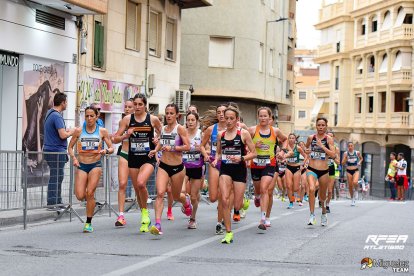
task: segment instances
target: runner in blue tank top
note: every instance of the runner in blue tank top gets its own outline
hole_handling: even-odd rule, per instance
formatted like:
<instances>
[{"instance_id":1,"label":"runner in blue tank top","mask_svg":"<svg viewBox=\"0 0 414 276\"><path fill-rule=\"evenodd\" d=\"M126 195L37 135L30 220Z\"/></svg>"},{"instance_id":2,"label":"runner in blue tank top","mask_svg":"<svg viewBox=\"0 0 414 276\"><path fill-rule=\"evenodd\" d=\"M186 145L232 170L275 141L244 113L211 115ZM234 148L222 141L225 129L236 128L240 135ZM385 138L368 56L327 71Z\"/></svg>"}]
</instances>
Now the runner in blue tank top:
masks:
<instances>
[{"instance_id":1,"label":"runner in blue tank top","mask_svg":"<svg viewBox=\"0 0 414 276\"><path fill-rule=\"evenodd\" d=\"M101 155L111 154L115 151L112 147L112 143L107 130L101 127L96 123L98 118L98 111L90 106L85 109L85 120L86 124L81 128L77 128L69 145L68 152L73 161L73 165L79 169L76 170L75 187L75 194L78 200L86 200L86 211L87 219L83 229L84 232L93 232L93 228L91 224L96 202L94 196L96 188L102 173ZM76 144L77 146L78 157L75 157L74 151L73 149ZM102 149L102 139L107 145L107 149Z\"/></svg>"},{"instance_id":2,"label":"runner in blue tank top","mask_svg":"<svg viewBox=\"0 0 414 276\"><path fill-rule=\"evenodd\" d=\"M344 153L342 164L342 165L346 165L347 178L351 200L351 206L355 206L355 195L358 188L359 173L359 169L358 168L362 163L363 159L361 153L358 151L354 150L354 146L353 142L348 142L348 151Z\"/></svg>"}]
</instances>

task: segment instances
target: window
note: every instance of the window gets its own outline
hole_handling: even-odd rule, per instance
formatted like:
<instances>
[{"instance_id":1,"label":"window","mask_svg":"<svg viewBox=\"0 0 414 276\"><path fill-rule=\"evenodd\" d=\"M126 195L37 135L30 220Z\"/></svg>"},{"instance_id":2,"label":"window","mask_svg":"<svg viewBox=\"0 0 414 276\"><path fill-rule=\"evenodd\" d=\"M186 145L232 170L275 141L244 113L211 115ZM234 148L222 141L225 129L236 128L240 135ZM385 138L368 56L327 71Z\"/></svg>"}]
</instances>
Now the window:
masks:
<instances>
[{"instance_id":1,"label":"window","mask_svg":"<svg viewBox=\"0 0 414 276\"><path fill-rule=\"evenodd\" d=\"M360 59L362 60L357 61L358 66L357 69L357 74L363 74L363 59Z\"/></svg>"},{"instance_id":2,"label":"window","mask_svg":"<svg viewBox=\"0 0 414 276\"><path fill-rule=\"evenodd\" d=\"M335 69L335 90L339 90L339 66L336 66Z\"/></svg>"},{"instance_id":3,"label":"window","mask_svg":"<svg viewBox=\"0 0 414 276\"><path fill-rule=\"evenodd\" d=\"M408 112L409 110L408 100L410 92L406 92L396 91L398 92L394 92L394 112Z\"/></svg>"},{"instance_id":4,"label":"window","mask_svg":"<svg viewBox=\"0 0 414 276\"><path fill-rule=\"evenodd\" d=\"M377 31L378 23L377 16L375 16L372 18L371 27L371 32L375 32Z\"/></svg>"},{"instance_id":5,"label":"window","mask_svg":"<svg viewBox=\"0 0 414 276\"><path fill-rule=\"evenodd\" d=\"M391 15L390 11L387 11L384 15L384 17L381 30L385 30L390 29L390 28L392 24L391 19Z\"/></svg>"},{"instance_id":6,"label":"window","mask_svg":"<svg viewBox=\"0 0 414 276\"><path fill-rule=\"evenodd\" d=\"M331 74L330 64L328 63L324 63L320 64L319 72L320 76L319 77L320 81L330 80Z\"/></svg>"},{"instance_id":7,"label":"window","mask_svg":"<svg viewBox=\"0 0 414 276\"><path fill-rule=\"evenodd\" d=\"M336 45L336 52L339 53L340 51L340 42L337 42Z\"/></svg>"},{"instance_id":8,"label":"window","mask_svg":"<svg viewBox=\"0 0 414 276\"><path fill-rule=\"evenodd\" d=\"M306 111L304 110L298 110L298 119L306 119Z\"/></svg>"},{"instance_id":9,"label":"window","mask_svg":"<svg viewBox=\"0 0 414 276\"><path fill-rule=\"evenodd\" d=\"M334 119L334 126L337 126L338 122L338 103L336 102L334 106L334 112L335 110Z\"/></svg>"},{"instance_id":10,"label":"window","mask_svg":"<svg viewBox=\"0 0 414 276\"><path fill-rule=\"evenodd\" d=\"M176 21L172 19L167 19L166 30L166 59L171 60L175 60L176 58L176 36L177 38L176 31Z\"/></svg>"},{"instance_id":11,"label":"window","mask_svg":"<svg viewBox=\"0 0 414 276\"><path fill-rule=\"evenodd\" d=\"M126 48L129 49L139 51L140 49L141 26L141 5L130 0L127 1L126 20Z\"/></svg>"},{"instance_id":12,"label":"window","mask_svg":"<svg viewBox=\"0 0 414 276\"><path fill-rule=\"evenodd\" d=\"M379 112L381 113L385 113L386 111L386 92L379 92Z\"/></svg>"},{"instance_id":13,"label":"window","mask_svg":"<svg viewBox=\"0 0 414 276\"><path fill-rule=\"evenodd\" d=\"M260 43L259 54L259 72L263 72L263 67L264 61L263 63L264 57L264 44L262 43Z\"/></svg>"},{"instance_id":14,"label":"window","mask_svg":"<svg viewBox=\"0 0 414 276\"><path fill-rule=\"evenodd\" d=\"M233 68L234 52L234 39L227 37L210 37L209 48L209 66L214 67Z\"/></svg>"},{"instance_id":15,"label":"window","mask_svg":"<svg viewBox=\"0 0 414 276\"><path fill-rule=\"evenodd\" d=\"M355 112L360 114L361 112L362 114L362 98L359 94L359 96L356 96L355 103Z\"/></svg>"},{"instance_id":16,"label":"window","mask_svg":"<svg viewBox=\"0 0 414 276\"><path fill-rule=\"evenodd\" d=\"M306 100L306 91L299 91L299 99L302 100Z\"/></svg>"},{"instance_id":17,"label":"window","mask_svg":"<svg viewBox=\"0 0 414 276\"><path fill-rule=\"evenodd\" d=\"M160 57L161 40L162 24L162 14L158 12L152 10L150 11L149 30L149 53L150 55Z\"/></svg>"},{"instance_id":18,"label":"window","mask_svg":"<svg viewBox=\"0 0 414 276\"><path fill-rule=\"evenodd\" d=\"M105 64L104 41L104 31L103 16L94 16L94 46L93 65L94 67L103 69Z\"/></svg>"},{"instance_id":19,"label":"window","mask_svg":"<svg viewBox=\"0 0 414 276\"><path fill-rule=\"evenodd\" d=\"M361 22L361 35L365 35L366 31L366 23L364 18Z\"/></svg>"},{"instance_id":20,"label":"window","mask_svg":"<svg viewBox=\"0 0 414 276\"><path fill-rule=\"evenodd\" d=\"M369 58L368 71L370 73L376 72L375 71L375 58L376 57L372 56Z\"/></svg>"},{"instance_id":21,"label":"window","mask_svg":"<svg viewBox=\"0 0 414 276\"><path fill-rule=\"evenodd\" d=\"M274 66L273 62L274 58L274 50L272 49L270 49L269 60L269 75L273 76L274 72Z\"/></svg>"},{"instance_id":22,"label":"window","mask_svg":"<svg viewBox=\"0 0 414 276\"><path fill-rule=\"evenodd\" d=\"M406 14L405 18L404 19L403 24L412 24L413 22L413 14Z\"/></svg>"},{"instance_id":23,"label":"window","mask_svg":"<svg viewBox=\"0 0 414 276\"><path fill-rule=\"evenodd\" d=\"M373 113L374 109L374 98L372 94L369 94L367 97L367 102L368 106L367 111L368 109L368 113Z\"/></svg>"},{"instance_id":24,"label":"window","mask_svg":"<svg viewBox=\"0 0 414 276\"><path fill-rule=\"evenodd\" d=\"M382 62L379 70L379 73L386 73L388 70L388 57L386 53L383 56Z\"/></svg>"}]
</instances>

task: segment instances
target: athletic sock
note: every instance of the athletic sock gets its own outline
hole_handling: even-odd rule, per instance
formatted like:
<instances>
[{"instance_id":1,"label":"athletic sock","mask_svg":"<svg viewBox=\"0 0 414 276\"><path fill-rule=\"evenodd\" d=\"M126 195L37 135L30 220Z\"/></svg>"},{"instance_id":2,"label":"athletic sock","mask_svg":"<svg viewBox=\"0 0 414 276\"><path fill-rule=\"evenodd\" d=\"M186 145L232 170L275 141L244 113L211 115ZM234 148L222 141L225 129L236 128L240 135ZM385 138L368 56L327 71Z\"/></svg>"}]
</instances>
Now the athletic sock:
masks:
<instances>
[{"instance_id":1,"label":"athletic sock","mask_svg":"<svg viewBox=\"0 0 414 276\"><path fill-rule=\"evenodd\" d=\"M156 224L161 224L161 219L156 219Z\"/></svg>"},{"instance_id":2,"label":"athletic sock","mask_svg":"<svg viewBox=\"0 0 414 276\"><path fill-rule=\"evenodd\" d=\"M261 212L261 220L264 222L266 219L266 212Z\"/></svg>"},{"instance_id":3,"label":"athletic sock","mask_svg":"<svg viewBox=\"0 0 414 276\"><path fill-rule=\"evenodd\" d=\"M87 217L86 223L87 223L91 224L92 218L93 217Z\"/></svg>"},{"instance_id":4,"label":"athletic sock","mask_svg":"<svg viewBox=\"0 0 414 276\"><path fill-rule=\"evenodd\" d=\"M172 211L172 207L168 207L168 213L171 213Z\"/></svg>"}]
</instances>

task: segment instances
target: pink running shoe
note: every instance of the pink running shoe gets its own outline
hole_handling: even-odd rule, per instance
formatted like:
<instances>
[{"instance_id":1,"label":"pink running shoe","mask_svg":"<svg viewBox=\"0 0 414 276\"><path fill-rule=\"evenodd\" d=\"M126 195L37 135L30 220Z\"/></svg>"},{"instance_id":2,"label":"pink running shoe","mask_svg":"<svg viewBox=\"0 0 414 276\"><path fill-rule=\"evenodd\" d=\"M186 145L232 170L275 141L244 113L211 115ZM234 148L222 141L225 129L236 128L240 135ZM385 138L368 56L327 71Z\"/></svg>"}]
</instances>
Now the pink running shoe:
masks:
<instances>
[{"instance_id":1,"label":"pink running shoe","mask_svg":"<svg viewBox=\"0 0 414 276\"><path fill-rule=\"evenodd\" d=\"M184 214L189 217L190 216L192 215L192 207L190 199L188 195L186 197L186 206L182 206L182 208L181 209Z\"/></svg>"},{"instance_id":2,"label":"pink running shoe","mask_svg":"<svg viewBox=\"0 0 414 276\"><path fill-rule=\"evenodd\" d=\"M173 216L172 212L167 212L167 219L173 221L174 220L174 216Z\"/></svg>"},{"instance_id":3,"label":"pink running shoe","mask_svg":"<svg viewBox=\"0 0 414 276\"><path fill-rule=\"evenodd\" d=\"M118 227L124 227L126 225L126 221L123 215L119 215L121 216L118 216L116 223L115 221L115 226Z\"/></svg>"}]
</instances>

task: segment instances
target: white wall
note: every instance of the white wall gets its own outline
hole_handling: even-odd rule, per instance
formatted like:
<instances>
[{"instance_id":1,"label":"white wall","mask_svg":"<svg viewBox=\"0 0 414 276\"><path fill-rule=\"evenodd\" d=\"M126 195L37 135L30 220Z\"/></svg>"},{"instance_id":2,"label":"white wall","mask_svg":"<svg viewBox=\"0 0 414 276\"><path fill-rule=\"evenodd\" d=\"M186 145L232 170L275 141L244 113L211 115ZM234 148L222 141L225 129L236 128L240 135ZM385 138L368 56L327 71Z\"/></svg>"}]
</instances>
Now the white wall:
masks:
<instances>
[{"instance_id":1,"label":"white wall","mask_svg":"<svg viewBox=\"0 0 414 276\"><path fill-rule=\"evenodd\" d=\"M0 141L0 150L16 150L17 120L17 110L16 106L18 99L18 67L0 66L0 91L2 91L0 98L1 103L0 104L1 108L0 123L1 128Z\"/></svg>"}]
</instances>

